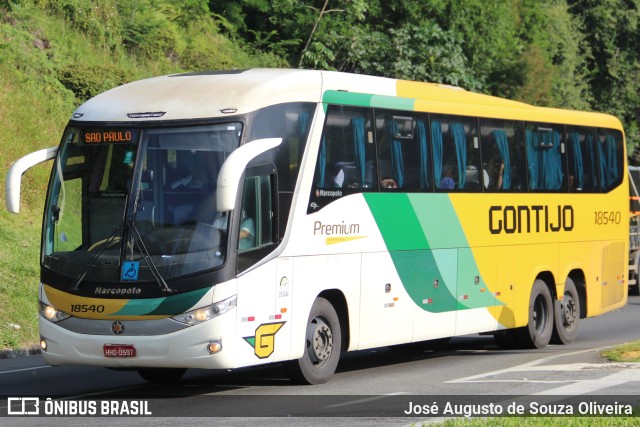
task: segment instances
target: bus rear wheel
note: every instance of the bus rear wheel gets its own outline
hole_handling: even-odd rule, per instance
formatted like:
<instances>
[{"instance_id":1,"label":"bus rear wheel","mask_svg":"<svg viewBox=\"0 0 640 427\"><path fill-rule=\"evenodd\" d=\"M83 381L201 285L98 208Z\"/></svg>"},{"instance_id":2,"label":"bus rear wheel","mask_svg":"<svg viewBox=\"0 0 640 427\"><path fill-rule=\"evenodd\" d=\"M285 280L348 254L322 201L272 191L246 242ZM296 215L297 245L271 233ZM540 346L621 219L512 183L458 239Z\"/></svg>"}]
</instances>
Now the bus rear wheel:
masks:
<instances>
[{"instance_id":1,"label":"bus rear wheel","mask_svg":"<svg viewBox=\"0 0 640 427\"><path fill-rule=\"evenodd\" d=\"M321 384L327 382L335 372L339 359L342 347L342 339L339 319L335 310L331 303L320 296L313 304L309 317L306 330L304 355L299 359L285 363L285 367L291 379L301 384Z\"/></svg>"},{"instance_id":2,"label":"bus rear wheel","mask_svg":"<svg viewBox=\"0 0 640 427\"><path fill-rule=\"evenodd\" d=\"M629 273L629 277L630 281L633 280L634 284L628 286L628 295L631 296L636 296L640 295L640 278L638 274L638 271L630 271ZM636 266L636 270L640 267Z\"/></svg>"},{"instance_id":3,"label":"bus rear wheel","mask_svg":"<svg viewBox=\"0 0 640 427\"><path fill-rule=\"evenodd\" d=\"M152 383L171 383L179 381L185 373L187 369L185 368L141 368L137 370L140 376L145 380Z\"/></svg>"},{"instance_id":4,"label":"bus rear wheel","mask_svg":"<svg viewBox=\"0 0 640 427\"><path fill-rule=\"evenodd\" d=\"M516 330L515 332L518 343L523 347L528 348L545 348L550 342L553 330L553 306L551 294L545 282L540 279L536 279L532 288L529 305L528 324L525 326Z\"/></svg>"},{"instance_id":5,"label":"bus rear wheel","mask_svg":"<svg viewBox=\"0 0 640 427\"><path fill-rule=\"evenodd\" d=\"M571 278L567 278L564 291L563 298L559 301L555 301L554 312L554 328L551 342L555 344L567 344L573 342L577 335L579 319L580 319L580 302L576 286Z\"/></svg>"}]
</instances>

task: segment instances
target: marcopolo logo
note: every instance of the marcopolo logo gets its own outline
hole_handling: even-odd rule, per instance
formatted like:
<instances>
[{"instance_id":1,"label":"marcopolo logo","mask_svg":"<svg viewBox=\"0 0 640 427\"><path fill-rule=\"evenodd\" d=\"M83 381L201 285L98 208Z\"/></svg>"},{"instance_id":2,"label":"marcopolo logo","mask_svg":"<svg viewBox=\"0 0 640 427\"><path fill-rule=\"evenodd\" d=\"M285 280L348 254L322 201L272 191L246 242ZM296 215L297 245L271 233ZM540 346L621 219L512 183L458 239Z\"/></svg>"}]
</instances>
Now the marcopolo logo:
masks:
<instances>
[{"instance_id":1,"label":"marcopolo logo","mask_svg":"<svg viewBox=\"0 0 640 427\"><path fill-rule=\"evenodd\" d=\"M99 295L141 295L142 289L138 287L114 288L95 287L94 294Z\"/></svg>"}]
</instances>

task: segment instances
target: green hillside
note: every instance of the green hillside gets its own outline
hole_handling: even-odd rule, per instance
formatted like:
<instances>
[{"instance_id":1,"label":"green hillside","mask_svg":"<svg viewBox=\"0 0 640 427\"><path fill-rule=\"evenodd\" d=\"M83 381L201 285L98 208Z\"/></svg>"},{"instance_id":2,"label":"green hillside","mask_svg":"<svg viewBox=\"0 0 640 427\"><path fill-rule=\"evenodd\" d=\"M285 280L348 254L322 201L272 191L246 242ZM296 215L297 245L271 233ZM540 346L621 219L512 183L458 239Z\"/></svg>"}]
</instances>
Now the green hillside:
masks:
<instances>
[{"instance_id":1,"label":"green hillside","mask_svg":"<svg viewBox=\"0 0 640 427\"><path fill-rule=\"evenodd\" d=\"M65 125L73 110L86 99L100 92L132 80L187 70L261 66L274 67L287 65L272 55L253 52L221 35L207 10L192 10L184 6L203 2L170 2L145 0L116 2L108 0L76 1L0 1L0 175L1 179L0 212L0 348L16 348L37 342L37 287L39 276L39 233L41 226L42 210L51 162L38 166L24 174L20 215L8 214L5 209L4 178L9 167L16 159L33 151L57 145ZM170 3L182 3L183 10Z\"/></svg>"}]
</instances>

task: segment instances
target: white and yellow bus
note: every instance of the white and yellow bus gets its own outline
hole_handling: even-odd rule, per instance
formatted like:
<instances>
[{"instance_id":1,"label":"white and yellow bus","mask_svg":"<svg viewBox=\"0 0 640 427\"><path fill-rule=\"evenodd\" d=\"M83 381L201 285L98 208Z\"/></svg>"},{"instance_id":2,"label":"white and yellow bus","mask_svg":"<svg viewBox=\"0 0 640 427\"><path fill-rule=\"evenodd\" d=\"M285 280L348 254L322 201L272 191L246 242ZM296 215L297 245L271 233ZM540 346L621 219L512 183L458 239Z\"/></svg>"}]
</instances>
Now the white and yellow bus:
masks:
<instances>
[{"instance_id":1,"label":"white and yellow bus","mask_svg":"<svg viewBox=\"0 0 640 427\"><path fill-rule=\"evenodd\" d=\"M55 157L44 211L39 295L41 348L45 361L53 365L79 364L138 370L147 381L178 380L187 368L229 369L283 361L294 379L307 383L323 383L334 374L341 352L405 344L429 346L463 334L494 333L498 344L537 348L575 340L579 319L617 309L626 303L628 256L628 179L623 131L619 120L609 115L537 107L441 85L324 71L254 69L169 75L127 84L90 99L74 112L58 147L34 153L16 162L6 177L8 210L19 211L20 175L32 165Z\"/></svg>"}]
</instances>

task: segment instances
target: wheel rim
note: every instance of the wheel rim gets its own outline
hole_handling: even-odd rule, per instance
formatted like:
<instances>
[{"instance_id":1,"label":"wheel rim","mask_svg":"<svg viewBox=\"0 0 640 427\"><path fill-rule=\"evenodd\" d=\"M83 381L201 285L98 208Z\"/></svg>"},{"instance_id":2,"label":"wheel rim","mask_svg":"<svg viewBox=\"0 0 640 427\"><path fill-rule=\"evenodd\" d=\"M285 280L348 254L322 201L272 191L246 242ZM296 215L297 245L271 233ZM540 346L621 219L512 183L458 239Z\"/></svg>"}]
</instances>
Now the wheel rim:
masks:
<instances>
[{"instance_id":1,"label":"wheel rim","mask_svg":"<svg viewBox=\"0 0 640 427\"><path fill-rule=\"evenodd\" d=\"M577 314L577 310L576 303L573 297L569 294L564 294L563 299L561 303L561 311L563 327L570 328L576 323Z\"/></svg>"},{"instance_id":2,"label":"wheel rim","mask_svg":"<svg viewBox=\"0 0 640 427\"><path fill-rule=\"evenodd\" d=\"M333 334L329 325L322 318L316 317L309 325L307 332L308 340L308 350L311 361L317 367L322 366L331 356L333 348Z\"/></svg>"},{"instance_id":3,"label":"wheel rim","mask_svg":"<svg viewBox=\"0 0 640 427\"><path fill-rule=\"evenodd\" d=\"M548 320L548 312L544 297L540 294L536 299L534 304L533 311L533 322L535 326L536 331L541 332L545 330Z\"/></svg>"}]
</instances>

